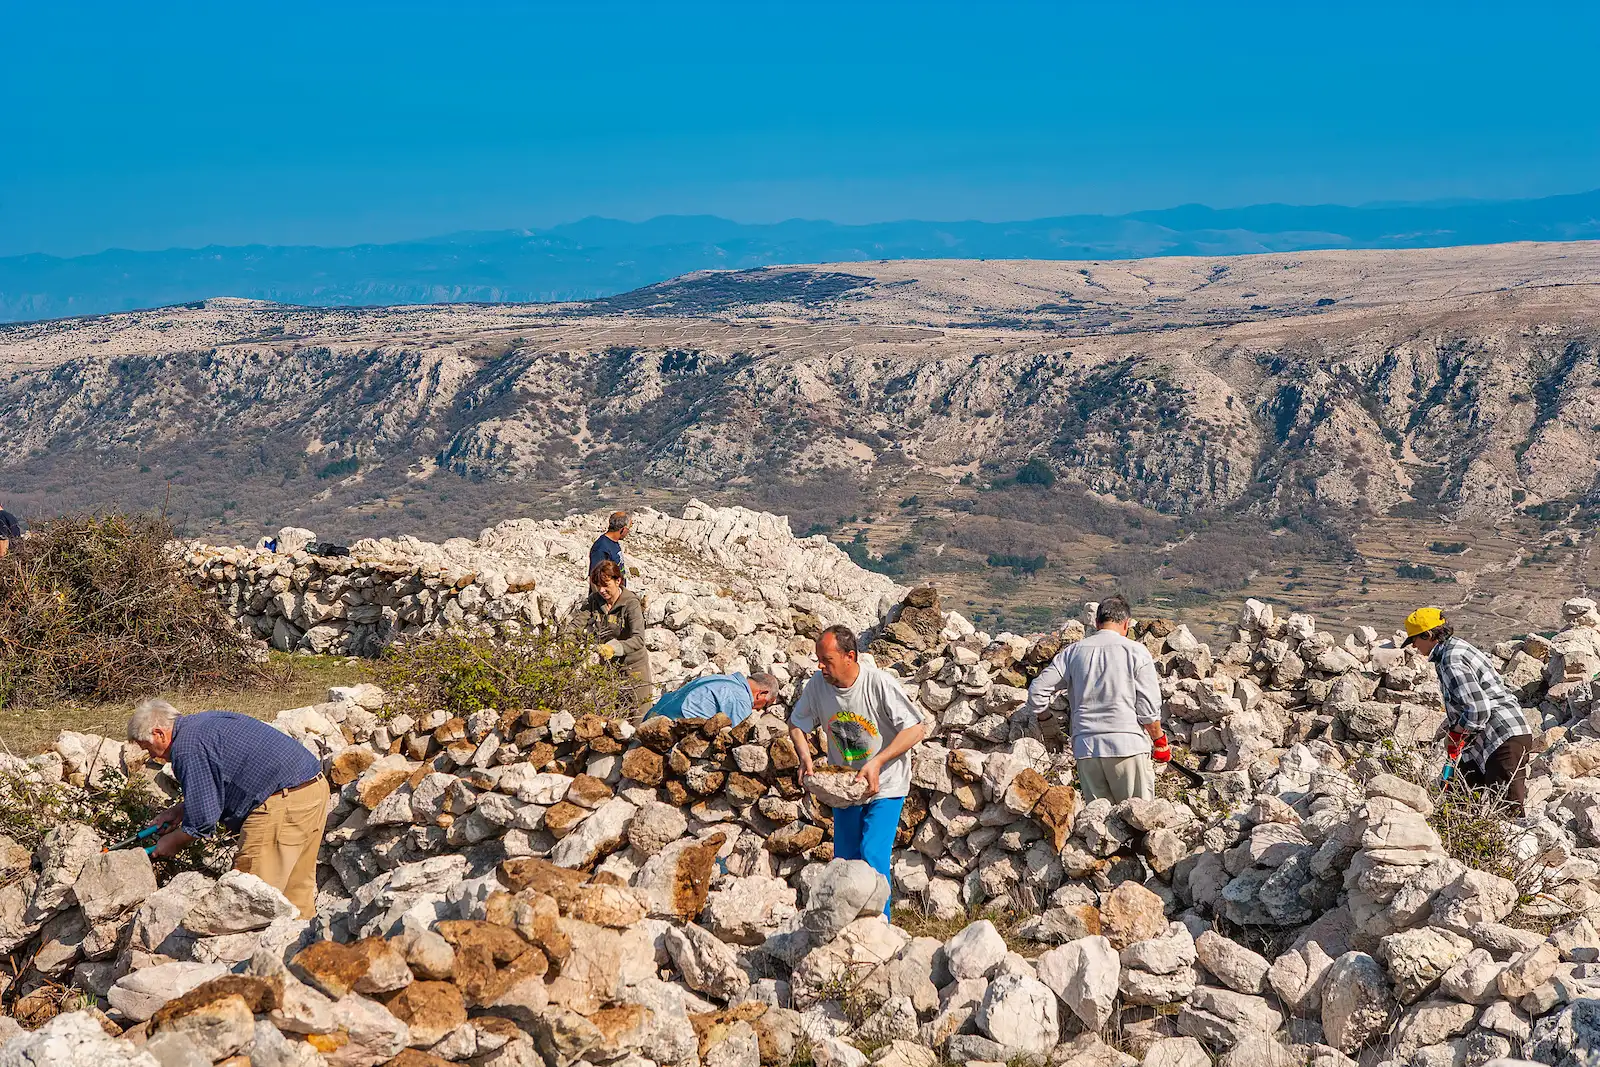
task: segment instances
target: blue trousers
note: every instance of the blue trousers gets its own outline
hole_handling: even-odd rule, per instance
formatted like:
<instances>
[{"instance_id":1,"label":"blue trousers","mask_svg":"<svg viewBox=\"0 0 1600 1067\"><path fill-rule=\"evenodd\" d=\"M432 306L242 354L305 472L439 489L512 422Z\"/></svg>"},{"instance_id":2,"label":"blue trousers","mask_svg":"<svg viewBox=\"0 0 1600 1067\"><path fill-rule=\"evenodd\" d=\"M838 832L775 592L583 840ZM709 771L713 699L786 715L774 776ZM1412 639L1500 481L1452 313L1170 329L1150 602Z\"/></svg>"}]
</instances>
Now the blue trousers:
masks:
<instances>
[{"instance_id":1,"label":"blue trousers","mask_svg":"<svg viewBox=\"0 0 1600 1067\"><path fill-rule=\"evenodd\" d=\"M864 860L883 875L892 888L891 859L894 841L905 797L873 799L864 805L833 809L834 858ZM885 904L885 915L890 915L890 904Z\"/></svg>"}]
</instances>

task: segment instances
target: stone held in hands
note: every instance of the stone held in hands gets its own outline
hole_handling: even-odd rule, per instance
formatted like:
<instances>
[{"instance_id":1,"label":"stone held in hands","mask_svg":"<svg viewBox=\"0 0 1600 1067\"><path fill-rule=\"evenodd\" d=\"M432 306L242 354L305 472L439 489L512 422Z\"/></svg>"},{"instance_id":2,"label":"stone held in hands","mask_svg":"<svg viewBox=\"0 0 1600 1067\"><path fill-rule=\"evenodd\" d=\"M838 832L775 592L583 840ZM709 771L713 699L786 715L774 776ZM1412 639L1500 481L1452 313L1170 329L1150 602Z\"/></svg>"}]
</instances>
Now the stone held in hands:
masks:
<instances>
[{"instance_id":1,"label":"stone held in hands","mask_svg":"<svg viewBox=\"0 0 1600 1067\"><path fill-rule=\"evenodd\" d=\"M868 800L866 782L860 778L855 770L836 768L819 768L805 778L804 785L807 791L819 801L831 808L859 806Z\"/></svg>"}]
</instances>

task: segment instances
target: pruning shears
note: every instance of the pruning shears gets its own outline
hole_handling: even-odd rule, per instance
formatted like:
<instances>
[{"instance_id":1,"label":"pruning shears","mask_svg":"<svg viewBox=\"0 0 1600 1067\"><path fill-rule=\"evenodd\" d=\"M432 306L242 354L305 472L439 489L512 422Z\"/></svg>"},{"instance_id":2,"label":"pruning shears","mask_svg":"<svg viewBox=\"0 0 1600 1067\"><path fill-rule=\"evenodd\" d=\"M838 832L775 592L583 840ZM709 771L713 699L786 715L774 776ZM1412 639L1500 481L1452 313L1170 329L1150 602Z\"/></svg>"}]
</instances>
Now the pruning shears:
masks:
<instances>
[{"instance_id":1,"label":"pruning shears","mask_svg":"<svg viewBox=\"0 0 1600 1067\"><path fill-rule=\"evenodd\" d=\"M153 839L157 837L164 828L164 824L154 824L139 831L135 835L104 847L103 852L107 852L131 847L142 844L147 855L152 855L157 845Z\"/></svg>"},{"instance_id":2,"label":"pruning shears","mask_svg":"<svg viewBox=\"0 0 1600 1067\"><path fill-rule=\"evenodd\" d=\"M1457 764L1464 750L1468 735L1459 731L1449 731L1446 736L1446 759L1443 765L1440 778L1441 783L1447 783L1453 776L1457 768Z\"/></svg>"}]
</instances>

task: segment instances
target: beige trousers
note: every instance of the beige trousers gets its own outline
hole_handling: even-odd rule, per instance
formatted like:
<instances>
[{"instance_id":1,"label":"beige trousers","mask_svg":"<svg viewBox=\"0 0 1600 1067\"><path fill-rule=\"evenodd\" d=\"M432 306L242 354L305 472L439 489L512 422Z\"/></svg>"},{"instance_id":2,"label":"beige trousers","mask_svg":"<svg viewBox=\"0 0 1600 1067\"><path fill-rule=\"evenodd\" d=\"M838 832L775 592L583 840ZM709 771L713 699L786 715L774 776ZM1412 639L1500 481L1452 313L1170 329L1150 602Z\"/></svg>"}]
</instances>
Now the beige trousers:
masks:
<instances>
[{"instance_id":1,"label":"beige trousers","mask_svg":"<svg viewBox=\"0 0 1600 1067\"><path fill-rule=\"evenodd\" d=\"M1086 802L1105 797L1114 804L1131 798L1154 799L1154 771L1151 757L1147 753L1124 757L1085 757L1076 760L1078 780Z\"/></svg>"},{"instance_id":2,"label":"beige trousers","mask_svg":"<svg viewBox=\"0 0 1600 1067\"><path fill-rule=\"evenodd\" d=\"M301 920L315 917L316 861L325 826L330 792L326 778L320 775L303 788L272 794L243 821L240 831L240 845L234 864L236 870L255 875L281 891L297 907Z\"/></svg>"}]
</instances>

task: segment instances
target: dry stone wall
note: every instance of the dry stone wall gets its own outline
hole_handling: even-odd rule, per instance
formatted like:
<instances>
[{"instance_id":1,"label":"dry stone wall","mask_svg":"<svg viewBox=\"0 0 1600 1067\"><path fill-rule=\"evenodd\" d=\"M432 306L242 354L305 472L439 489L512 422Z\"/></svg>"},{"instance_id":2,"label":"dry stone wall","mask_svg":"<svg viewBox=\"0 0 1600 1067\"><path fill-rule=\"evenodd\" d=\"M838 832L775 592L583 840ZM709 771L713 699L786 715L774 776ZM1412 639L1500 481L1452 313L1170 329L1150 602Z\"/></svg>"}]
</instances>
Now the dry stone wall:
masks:
<instances>
[{"instance_id":1,"label":"dry stone wall","mask_svg":"<svg viewBox=\"0 0 1600 1067\"><path fill-rule=\"evenodd\" d=\"M314 922L296 919L282 896L247 874L183 874L159 887L142 852L105 853L88 827L60 826L34 854L0 847L13 873L0 892L0 948L24 957L12 994L67 981L90 993L121 1038L71 1013L0 1048L0 1064L45 1062L60 1049L88 1049L108 1063L436 1064L823 1065L913 1067L1030 1059L1079 1067L1354 1063L1470 1067L1518 1054L1552 1065L1585 1064L1600 1035L1600 718L1592 685L1600 667L1600 616L1591 600L1569 600L1561 633L1504 643L1491 650L1536 733L1526 817L1501 820L1509 850L1485 870L1442 833L1436 759L1422 759L1442 718L1431 666L1370 629L1339 637L1252 600L1227 646L1214 651L1171 620L1143 620L1134 632L1158 658L1168 731L1205 786L1163 774L1157 800L1085 804L1073 786L1071 758L1021 710L1029 680L1082 626L1035 637L981 634L926 588L889 591L889 611L871 614L870 655L913 694L932 732L913 754L913 786L896 842L891 885L861 862L833 860L831 809L799 782L781 705L740 723L629 723L528 708L402 715L371 685L331 690L325 702L280 713L275 724L317 754L334 784ZM827 589L776 582L762 625L695 662L668 658L669 677L744 662L782 667L787 702L814 666L814 648L795 612L862 625L863 615L827 617L853 577ZM65 734L49 754L6 764L9 772L72 789L110 770L149 775L131 745ZM550 535L500 528L452 550L463 558ZM936 938L882 920L884 902L945 921ZM734 534L694 563L730 572L751 552Z\"/></svg>"},{"instance_id":2,"label":"dry stone wall","mask_svg":"<svg viewBox=\"0 0 1600 1067\"><path fill-rule=\"evenodd\" d=\"M409 536L357 541L346 556L313 555L305 549L317 542L313 532L286 527L276 538L276 549L185 545L185 563L196 580L214 588L226 609L247 630L280 650L373 655L399 637L445 626L510 635L568 614L586 596L589 549L605 527L604 516L585 516L561 521L512 520L483 531L476 541L458 537L436 545ZM633 514L634 530L624 544L630 587L646 595L650 646L657 679L673 677L674 663L759 662L778 636L808 625L842 623L864 630L873 625L906 591L886 577L857 567L825 537L795 538L784 518L736 507L717 508L692 500L679 518L645 509Z\"/></svg>"}]
</instances>

